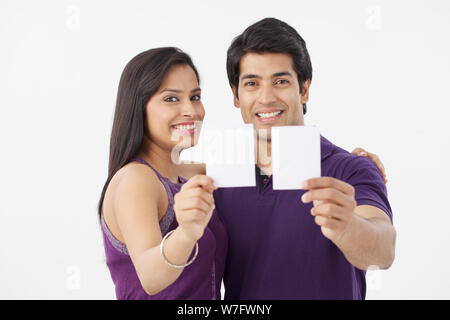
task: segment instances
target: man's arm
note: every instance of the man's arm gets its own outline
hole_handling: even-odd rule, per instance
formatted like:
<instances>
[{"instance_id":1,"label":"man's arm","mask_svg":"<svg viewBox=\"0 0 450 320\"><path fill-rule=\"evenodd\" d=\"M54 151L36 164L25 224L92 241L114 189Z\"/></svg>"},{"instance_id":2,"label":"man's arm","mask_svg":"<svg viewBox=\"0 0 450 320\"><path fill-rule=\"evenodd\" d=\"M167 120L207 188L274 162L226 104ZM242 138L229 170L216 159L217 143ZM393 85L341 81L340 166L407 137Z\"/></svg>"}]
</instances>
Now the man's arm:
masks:
<instances>
[{"instance_id":1,"label":"man's arm","mask_svg":"<svg viewBox=\"0 0 450 320\"><path fill-rule=\"evenodd\" d=\"M356 206L355 212L350 220L346 230L340 238L334 242L343 253L349 262L356 267L363 270L367 270L369 266L375 266L381 269L387 269L392 265L395 255L395 248L396 232L388 216L380 209L376 207L368 205Z\"/></svg>"},{"instance_id":2,"label":"man's arm","mask_svg":"<svg viewBox=\"0 0 450 320\"><path fill-rule=\"evenodd\" d=\"M395 229L386 213L377 207L366 205L356 206L354 187L349 184L340 180L329 177L312 178L304 182L303 189L309 189L302 197L302 201L306 203L314 201L314 205L310 212L315 218L316 224L320 226L322 233L340 249L351 264L362 270L366 270L370 266L376 266L383 270L389 268L394 259L396 234Z\"/></svg>"}]
</instances>

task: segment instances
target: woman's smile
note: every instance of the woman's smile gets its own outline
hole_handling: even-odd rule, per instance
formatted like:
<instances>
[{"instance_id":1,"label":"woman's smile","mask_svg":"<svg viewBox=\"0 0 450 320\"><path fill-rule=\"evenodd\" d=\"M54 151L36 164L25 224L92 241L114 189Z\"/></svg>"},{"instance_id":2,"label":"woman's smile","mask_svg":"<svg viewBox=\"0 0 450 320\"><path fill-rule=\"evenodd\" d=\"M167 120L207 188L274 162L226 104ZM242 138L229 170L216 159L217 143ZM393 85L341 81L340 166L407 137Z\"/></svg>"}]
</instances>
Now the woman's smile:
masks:
<instances>
[{"instance_id":1,"label":"woman's smile","mask_svg":"<svg viewBox=\"0 0 450 320\"><path fill-rule=\"evenodd\" d=\"M190 122L186 122L178 123L174 125L171 126L171 129L178 133L182 135L190 135L194 134L198 127L198 123L192 121Z\"/></svg>"}]
</instances>

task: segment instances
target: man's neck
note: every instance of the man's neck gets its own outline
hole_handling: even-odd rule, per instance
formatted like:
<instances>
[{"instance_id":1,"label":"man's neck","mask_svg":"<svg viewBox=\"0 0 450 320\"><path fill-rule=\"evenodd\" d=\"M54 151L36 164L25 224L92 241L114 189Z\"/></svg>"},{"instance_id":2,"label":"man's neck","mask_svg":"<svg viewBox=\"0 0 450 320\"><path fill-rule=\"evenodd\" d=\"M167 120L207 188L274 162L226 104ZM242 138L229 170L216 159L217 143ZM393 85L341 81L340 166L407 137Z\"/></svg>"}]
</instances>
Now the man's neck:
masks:
<instances>
[{"instance_id":1,"label":"man's neck","mask_svg":"<svg viewBox=\"0 0 450 320\"><path fill-rule=\"evenodd\" d=\"M257 161L257 165L263 173L269 176L273 175L272 174L272 170L271 147L271 140L269 139L262 139L256 138L255 144L256 144L257 153L256 155Z\"/></svg>"}]
</instances>

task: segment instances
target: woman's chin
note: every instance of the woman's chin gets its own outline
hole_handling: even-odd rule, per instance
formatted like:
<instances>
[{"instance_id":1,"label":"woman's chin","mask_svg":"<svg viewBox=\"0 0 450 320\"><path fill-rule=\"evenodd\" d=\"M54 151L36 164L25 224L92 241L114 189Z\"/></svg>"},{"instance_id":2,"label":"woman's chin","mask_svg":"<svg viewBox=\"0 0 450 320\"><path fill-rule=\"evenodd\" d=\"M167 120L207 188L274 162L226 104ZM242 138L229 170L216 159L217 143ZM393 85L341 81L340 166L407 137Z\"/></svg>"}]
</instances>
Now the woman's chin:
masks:
<instances>
[{"instance_id":1,"label":"woman's chin","mask_svg":"<svg viewBox=\"0 0 450 320\"><path fill-rule=\"evenodd\" d=\"M196 140L193 136L191 137L183 137L183 139L179 141L176 145L173 145L173 149L176 149L180 151L193 147L198 144L198 137Z\"/></svg>"}]
</instances>

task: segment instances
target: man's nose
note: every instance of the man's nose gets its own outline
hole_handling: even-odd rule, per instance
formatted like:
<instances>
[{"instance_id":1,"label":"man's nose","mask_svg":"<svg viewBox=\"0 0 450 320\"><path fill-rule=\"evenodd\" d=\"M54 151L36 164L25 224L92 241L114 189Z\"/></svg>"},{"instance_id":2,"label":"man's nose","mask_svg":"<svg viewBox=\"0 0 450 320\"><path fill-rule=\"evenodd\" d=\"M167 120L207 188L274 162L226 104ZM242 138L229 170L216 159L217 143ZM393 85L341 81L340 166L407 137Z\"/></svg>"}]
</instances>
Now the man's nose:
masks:
<instances>
[{"instance_id":1,"label":"man's nose","mask_svg":"<svg viewBox=\"0 0 450 320\"><path fill-rule=\"evenodd\" d=\"M274 102L275 100L273 89L270 85L262 85L260 89L260 93L258 98L258 102L261 104L269 104Z\"/></svg>"}]
</instances>

